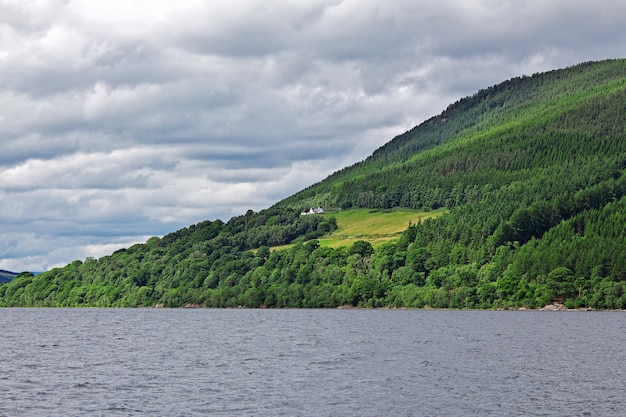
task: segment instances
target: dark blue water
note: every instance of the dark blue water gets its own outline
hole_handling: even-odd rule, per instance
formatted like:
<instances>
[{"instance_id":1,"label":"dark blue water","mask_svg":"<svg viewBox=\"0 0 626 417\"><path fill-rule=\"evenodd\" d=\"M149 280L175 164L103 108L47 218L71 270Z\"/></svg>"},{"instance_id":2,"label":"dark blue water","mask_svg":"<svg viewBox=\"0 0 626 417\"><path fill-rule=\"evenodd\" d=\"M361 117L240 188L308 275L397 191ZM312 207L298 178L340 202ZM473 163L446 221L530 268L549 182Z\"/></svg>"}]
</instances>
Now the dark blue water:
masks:
<instances>
[{"instance_id":1,"label":"dark blue water","mask_svg":"<svg viewBox=\"0 0 626 417\"><path fill-rule=\"evenodd\" d=\"M464 416L626 416L626 314L615 312L532 312L357 310L180 310L154 309L132 310L98 309L0 309L0 416Z\"/></svg>"}]
</instances>

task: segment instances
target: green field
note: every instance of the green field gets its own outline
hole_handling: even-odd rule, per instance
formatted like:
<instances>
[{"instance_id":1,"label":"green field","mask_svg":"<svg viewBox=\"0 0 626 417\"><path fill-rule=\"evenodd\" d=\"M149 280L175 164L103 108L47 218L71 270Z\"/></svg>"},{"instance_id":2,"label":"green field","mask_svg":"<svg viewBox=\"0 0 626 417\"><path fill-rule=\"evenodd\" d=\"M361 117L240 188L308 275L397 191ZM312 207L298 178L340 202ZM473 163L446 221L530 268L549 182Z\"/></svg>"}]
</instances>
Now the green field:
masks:
<instances>
[{"instance_id":1,"label":"green field","mask_svg":"<svg viewBox=\"0 0 626 417\"><path fill-rule=\"evenodd\" d=\"M338 229L331 234L319 239L320 245L334 247L349 246L358 240L368 241L375 247L387 242L398 239L401 234L409 225L418 223L428 218L433 218L443 214L448 211L444 209L429 212L405 209L389 210L355 209L328 214L326 215L336 217Z\"/></svg>"},{"instance_id":2,"label":"green field","mask_svg":"<svg viewBox=\"0 0 626 417\"><path fill-rule=\"evenodd\" d=\"M338 229L328 235L318 239L320 246L327 246L332 248L351 246L355 241L362 240L369 242L375 247L398 239L403 231L411 224L416 224L428 218L434 218L448 212L446 208L432 211L423 211L404 209L383 210L379 209L352 209L328 213L323 215L336 218ZM293 244L274 247L271 249L289 249Z\"/></svg>"}]
</instances>

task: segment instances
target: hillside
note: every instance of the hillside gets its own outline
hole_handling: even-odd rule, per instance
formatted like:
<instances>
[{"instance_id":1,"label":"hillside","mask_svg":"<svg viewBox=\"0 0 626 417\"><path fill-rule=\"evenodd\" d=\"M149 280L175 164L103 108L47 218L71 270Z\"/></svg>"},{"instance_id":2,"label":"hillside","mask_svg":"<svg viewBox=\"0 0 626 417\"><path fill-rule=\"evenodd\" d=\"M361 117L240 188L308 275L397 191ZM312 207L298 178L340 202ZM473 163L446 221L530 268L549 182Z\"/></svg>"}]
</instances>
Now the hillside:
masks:
<instances>
[{"instance_id":1,"label":"hillside","mask_svg":"<svg viewBox=\"0 0 626 417\"><path fill-rule=\"evenodd\" d=\"M549 176L545 170L559 171L574 167L583 177L587 172L577 165L582 162L594 164L594 157L616 169L622 169L623 144L618 140L623 134L623 108L626 71L624 60L582 64L569 68L513 79L480 91L451 105L441 113L379 148L365 161L339 171L328 178L280 202L278 206L323 206L380 208L405 207L419 209L424 207L437 208L451 205L452 192L487 185L498 187L517 181L524 181L532 169L533 175Z\"/></svg>"},{"instance_id":2,"label":"hillside","mask_svg":"<svg viewBox=\"0 0 626 417\"><path fill-rule=\"evenodd\" d=\"M557 300L571 307L626 308L626 174L626 60L608 60L508 80L456 102L436 116L390 141L362 162L346 168L259 213L249 212L224 223L206 221L96 260L91 258L35 276L22 275L0 288L0 305L75 306L183 306L189 304L219 307L334 307L344 304L367 306L480 308L539 307ZM339 233L340 218L326 215L299 216L301 210L316 206L349 209L405 209L426 211L446 208L447 213L412 225L386 243L372 245L371 236L334 247L327 242ZM288 249L271 251L269 247L291 244Z\"/></svg>"}]
</instances>

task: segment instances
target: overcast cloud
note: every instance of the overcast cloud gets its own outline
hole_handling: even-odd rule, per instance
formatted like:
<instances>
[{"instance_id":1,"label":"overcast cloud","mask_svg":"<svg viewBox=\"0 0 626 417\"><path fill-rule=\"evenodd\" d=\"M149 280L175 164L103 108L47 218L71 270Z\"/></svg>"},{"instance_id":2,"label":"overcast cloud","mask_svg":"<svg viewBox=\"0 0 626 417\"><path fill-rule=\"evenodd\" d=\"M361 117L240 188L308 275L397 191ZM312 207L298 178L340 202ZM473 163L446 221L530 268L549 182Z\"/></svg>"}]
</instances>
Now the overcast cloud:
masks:
<instances>
[{"instance_id":1,"label":"overcast cloud","mask_svg":"<svg viewBox=\"0 0 626 417\"><path fill-rule=\"evenodd\" d=\"M414 0L142 1L0 0L0 269L41 271L89 256L98 257L203 220L228 219L249 209L259 211L336 171L367 157L378 147L422 121L441 112L451 102L512 77L573 65L584 61L624 57L626 49L626 2L619 0L418 1Z\"/></svg>"}]
</instances>

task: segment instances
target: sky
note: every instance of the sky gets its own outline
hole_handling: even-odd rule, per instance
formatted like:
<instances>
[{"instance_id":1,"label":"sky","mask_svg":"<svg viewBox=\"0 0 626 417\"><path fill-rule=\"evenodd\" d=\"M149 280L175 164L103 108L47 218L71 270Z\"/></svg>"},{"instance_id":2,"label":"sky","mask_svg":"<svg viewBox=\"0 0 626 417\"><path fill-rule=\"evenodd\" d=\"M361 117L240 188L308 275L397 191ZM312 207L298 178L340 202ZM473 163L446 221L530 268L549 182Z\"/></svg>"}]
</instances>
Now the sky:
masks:
<instances>
[{"instance_id":1,"label":"sky","mask_svg":"<svg viewBox=\"0 0 626 417\"><path fill-rule=\"evenodd\" d=\"M450 103L508 79L585 62L626 56L626 3L622 0L374 0L154 1L0 0L0 269L15 271L42 271L88 257L98 257L205 220L228 219L251 210L258 211L366 157L389 140L444 110Z\"/></svg>"}]
</instances>

